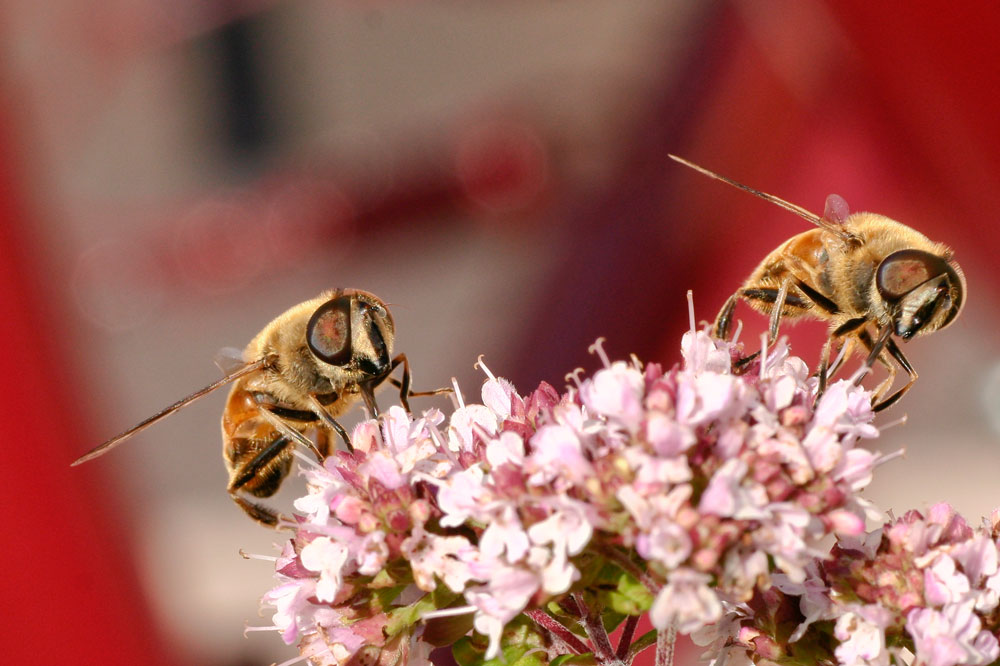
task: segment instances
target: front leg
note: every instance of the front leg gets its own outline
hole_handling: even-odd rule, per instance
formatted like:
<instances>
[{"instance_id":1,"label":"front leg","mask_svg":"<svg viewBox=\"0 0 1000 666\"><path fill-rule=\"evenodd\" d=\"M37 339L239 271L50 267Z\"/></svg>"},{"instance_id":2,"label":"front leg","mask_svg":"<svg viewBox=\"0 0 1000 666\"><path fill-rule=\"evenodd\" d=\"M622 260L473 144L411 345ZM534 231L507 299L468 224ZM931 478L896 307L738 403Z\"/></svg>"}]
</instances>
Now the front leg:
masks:
<instances>
[{"instance_id":1,"label":"front leg","mask_svg":"<svg viewBox=\"0 0 1000 666\"><path fill-rule=\"evenodd\" d=\"M910 389L917 379L918 375L901 350L892 338L889 338L886 348L889 353L900 365L907 372L909 380L902 388L881 403L874 407L874 411L880 411L894 404Z\"/></svg>"},{"instance_id":2,"label":"front leg","mask_svg":"<svg viewBox=\"0 0 1000 666\"><path fill-rule=\"evenodd\" d=\"M353 447L349 437L342 425L331 416L316 394L309 394L308 399L310 405L313 411L322 423L339 435L347 446L348 451L353 451ZM317 446L320 461L323 460L329 452L329 443L324 439L323 444Z\"/></svg>"},{"instance_id":3,"label":"front leg","mask_svg":"<svg viewBox=\"0 0 1000 666\"><path fill-rule=\"evenodd\" d=\"M887 327L882 333L877 340L873 341L870 335L865 331L858 335L859 339L870 351L867 363L870 367L876 360L886 368L889 376L874 390L872 401L874 411L879 412L894 404L910 389L917 379L918 375L901 350L890 335L891 329ZM894 383L897 372L896 366L891 363L889 359L894 359L908 374L909 382L883 401L881 397Z\"/></svg>"},{"instance_id":4,"label":"front leg","mask_svg":"<svg viewBox=\"0 0 1000 666\"><path fill-rule=\"evenodd\" d=\"M399 396L401 404L403 405L407 412L411 412L408 400L411 397L425 397L449 393L453 392L451 388L441 388L429 391L424 391L416 392L411 390L411 372L408 360L405 354L401 353L392 359L390 367L390 373L401 365L403 366L402 379L399 380L389 377L388 381L399 388Z\"/></svg>"}]
</instances>

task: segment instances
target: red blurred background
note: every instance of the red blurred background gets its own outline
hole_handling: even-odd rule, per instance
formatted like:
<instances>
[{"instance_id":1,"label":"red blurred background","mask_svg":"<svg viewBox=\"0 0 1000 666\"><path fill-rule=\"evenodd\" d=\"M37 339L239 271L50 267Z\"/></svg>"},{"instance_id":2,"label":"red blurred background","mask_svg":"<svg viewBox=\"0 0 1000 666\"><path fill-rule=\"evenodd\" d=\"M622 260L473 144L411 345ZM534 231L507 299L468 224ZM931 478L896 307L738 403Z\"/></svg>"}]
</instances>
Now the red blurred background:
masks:
<instances>
[{"instance_id":1,"label":"red blurred background","mask_svg":"<svg viewBox=\"0 0 1000 666\"><path fill-rule=\"evenodd\" d=\"M899 2L663 2L651 0L476 3L330 2L326 0L177 2L60 0L50 3L8 3L0 7L0 341L7 357L0 421L6 434L2 594L9 612L0 626L0 644L7 662L263 664L293 656L273 633L241 635L242 623L262 625L255 601L269 586L268 565L239 558L238 548L267 554L278 537L244 519L225 494L216 422L224 397L214 396L159 425L110 457L71 471L67 463L98 442L217 376L210 359L223 346L241 346L278 312L333 285L368 288L391 303L419 387L445 386L453 375L473 395L480 381L472 366L477 355L525 390L543 379L558 384L572 367L596 365L585 348L601 334L610 353L673 362L687 319L685 292L693 288L699 318L708 320L762 256L805 225L802 220L672 163L669 151L818 212L831 191L857 209L884 213L952 246L969 279L969 303L955 327L905 348L922 378L883 424L907 412L909 424L886 431L879 448L907 448L908 457L880 471L871 498L898 512L949 499L973 521L995 505L1000 415L996 258L1000 196L1000 9L985 1L942 10ZM813 362L825 328L819 323L794 329L795 351ZM740 309L749 340L763 328L758 317Z\"/></svg>"}]
</instances>

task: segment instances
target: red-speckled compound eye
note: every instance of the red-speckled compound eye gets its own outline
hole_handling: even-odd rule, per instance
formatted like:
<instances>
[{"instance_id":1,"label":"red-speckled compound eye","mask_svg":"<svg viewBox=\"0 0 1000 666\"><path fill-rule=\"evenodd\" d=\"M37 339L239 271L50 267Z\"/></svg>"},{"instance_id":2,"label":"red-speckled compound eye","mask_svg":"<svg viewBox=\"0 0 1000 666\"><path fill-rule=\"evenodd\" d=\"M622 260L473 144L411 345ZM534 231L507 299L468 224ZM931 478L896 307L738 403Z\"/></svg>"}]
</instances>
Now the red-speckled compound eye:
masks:
<instances>
[{"instance_id":1,"label":"red-speckled compound eye","mask_svg":"<svg viewBox=\"0 0 1000 666\"><path fill-rule=\"evenodd\" d=\"M332 365L343 365L351 361L352 351L351 322L351 297L340 297L327 302L317 309L308 322L306 332L307 343L311 351L321 360Z\"/></svg>"},{"instance_id":2,"label":"red-speckled compound eye","mask_svg":"<svg viewBox=\"0 0 1000 666\"><path fill-rule=\"evenodd\" d=\"M881 296L889 301L896 301L930 279L952 272L943 258L921 250L909 249L895 252L887 256L879 265L876 276L876 286Z\"/></svg>"}]
</instances>

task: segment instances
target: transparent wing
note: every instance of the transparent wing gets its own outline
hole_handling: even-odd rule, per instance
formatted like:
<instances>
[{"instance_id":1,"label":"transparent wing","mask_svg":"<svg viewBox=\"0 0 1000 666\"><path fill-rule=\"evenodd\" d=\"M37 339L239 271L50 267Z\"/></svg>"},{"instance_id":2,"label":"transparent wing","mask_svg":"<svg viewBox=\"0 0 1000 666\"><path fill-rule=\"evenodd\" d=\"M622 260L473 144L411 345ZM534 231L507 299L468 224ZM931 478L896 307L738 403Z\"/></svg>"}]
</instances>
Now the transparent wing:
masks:
<instances>
[{"instance_id":1,"label":"transparent wing","mask_svg":"<svg viewBox=\"0 0 1000 666\"><path fill-rule=\"evenodd\" d=\"M250 363L243 363L236 369L215 382L185 397L96 447L73 462L70 466L75 466L101 456L134 435L169 415L217 389L234 381L246 375L257 371L265 367L268 363L268 359L261 359Z\"/></svg>"},{"instance_id":2,"label":"transparent wing","mask_svg":"<svg viewBox=\"0 0 1000 666\"><path fill-rule=\"evenodd\" d=\"M243 356L243 350L233 347L224 347L217 352L213 358L215 365L226 375L237 371L248 363Z\"/></svg>"}]
</instances>

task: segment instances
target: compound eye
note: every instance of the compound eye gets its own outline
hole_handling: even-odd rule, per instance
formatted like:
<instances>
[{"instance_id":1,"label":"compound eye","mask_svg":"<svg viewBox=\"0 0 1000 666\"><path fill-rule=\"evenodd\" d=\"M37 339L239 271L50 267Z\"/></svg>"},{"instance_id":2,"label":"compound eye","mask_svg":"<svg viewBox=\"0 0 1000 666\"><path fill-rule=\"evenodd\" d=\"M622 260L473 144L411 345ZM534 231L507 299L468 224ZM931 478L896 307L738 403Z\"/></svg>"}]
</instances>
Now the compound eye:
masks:
<instances>
[{"instance_id":1,"label":"compound eye","mask_svg":"<svg viewBox=\"0 0 1000 666\"><path fill-rule=\"evenodd\" d=\"M327 302L316 310L307 324L306 337L309 348L320 360L332 365L343 365L349 362L352 356L351 337L351 297L340 297Z\"/></svg>"},{"instance_id":2,"label":"compound eye","mask_svg":"<svg viewBox=\"0 0 1000 666\"><path fill-rule=\"evenodd\" d=\"M909 249L895 252L887 256L879 265L876 277L877 288L881 296L888 301L897 301L920 285L935 277L949 272L948 266L942 258L921 250Z\"/></svg>"}]
</instances>

